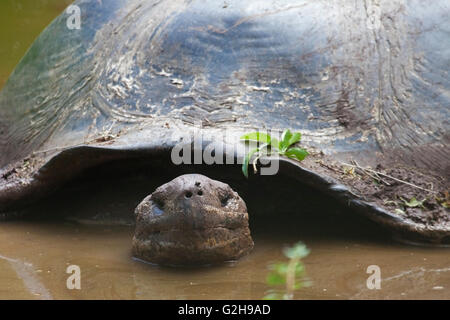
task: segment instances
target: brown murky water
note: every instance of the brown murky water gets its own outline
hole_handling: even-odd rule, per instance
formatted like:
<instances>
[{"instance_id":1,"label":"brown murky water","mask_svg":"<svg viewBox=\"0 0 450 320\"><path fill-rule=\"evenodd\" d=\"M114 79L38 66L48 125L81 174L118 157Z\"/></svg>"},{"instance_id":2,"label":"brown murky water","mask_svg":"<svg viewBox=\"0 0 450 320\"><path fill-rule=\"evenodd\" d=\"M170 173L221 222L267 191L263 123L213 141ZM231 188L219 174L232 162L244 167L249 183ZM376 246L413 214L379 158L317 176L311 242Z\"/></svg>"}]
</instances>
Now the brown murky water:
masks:
<instances>
[{"instance_id":1,"label":"brown murky water","mask_svg":"<svg viewBox=\"0 0 450 320\"><path fill-rule=\"evenodd\" d=\"M265 283L268 263L284 260L281 251L282 246L299 240L295 233L282 231L273 226L259 227L255 235L255 249L250 255L237 262L214 267L190 268L164 268L143 263L132 259L130 252L133 227L124 226L85 225L62 221L56 222L10 222L0 224L0 299L7 299L220 299L261 299L269 288ZM319 232L308 232L300 238L313 250L305 260L307 274L314 284L295 295L298 299L450 299L450 257L448 249L419 248L379 241L349 238L325 237ZM66 286L67 277L66 268L74 264L81 268L81 290L69 290ZM381 290L369 290L366 285L368 266L374 264L381 267Z\"/></svg>"}]
</instances>

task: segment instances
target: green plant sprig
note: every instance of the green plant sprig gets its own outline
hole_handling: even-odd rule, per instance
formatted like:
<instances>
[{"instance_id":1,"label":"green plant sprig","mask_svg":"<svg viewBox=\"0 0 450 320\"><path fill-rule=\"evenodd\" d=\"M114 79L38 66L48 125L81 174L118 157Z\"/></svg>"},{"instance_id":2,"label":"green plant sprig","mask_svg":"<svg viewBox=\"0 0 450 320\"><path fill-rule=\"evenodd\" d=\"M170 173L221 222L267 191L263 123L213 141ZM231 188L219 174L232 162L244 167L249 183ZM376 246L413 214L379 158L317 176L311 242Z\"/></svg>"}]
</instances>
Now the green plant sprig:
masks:
<instances>
[{"instance_id":1,"label":"green plant sprig","mask_svg":"<svg viewBox=\"0 0 450 320\"><path fill-rule=\"evenodd\" d=\"M255 141L262 145L252 150L245 156L242 166L243 175L248 178L248 165L253 156L256 156L253 162L253 167L256 174L256 164L259 158L264 154L268 155L277 154L301 161L309 154L305 149L291 146L301 141L301 133L297 132L293 133L288 129L283 132L280 142L277 138L273 138L268 134L257 132L253 132L245 134L240 137L240 140L247 142L251 141Z\"/></svg>"},{"instance_id":2,"label":"green plant sprig","mask_svg":"<svg viewBox=\"0 0 450 320\"><path fill-rule=\"evenodd\" d=\"M269 290L264 298L266 300L290 300L294 298L294 293L302 288L311 284L305 277L305 268L301 260L311 252L303 243L299 242L292 247L287 248L283 251L285 256L290 259L288 262L276 263L269 266L270 272L267 277L266 281L269 286L273 287L273 289Z\"/></svg>"}]
</instances>

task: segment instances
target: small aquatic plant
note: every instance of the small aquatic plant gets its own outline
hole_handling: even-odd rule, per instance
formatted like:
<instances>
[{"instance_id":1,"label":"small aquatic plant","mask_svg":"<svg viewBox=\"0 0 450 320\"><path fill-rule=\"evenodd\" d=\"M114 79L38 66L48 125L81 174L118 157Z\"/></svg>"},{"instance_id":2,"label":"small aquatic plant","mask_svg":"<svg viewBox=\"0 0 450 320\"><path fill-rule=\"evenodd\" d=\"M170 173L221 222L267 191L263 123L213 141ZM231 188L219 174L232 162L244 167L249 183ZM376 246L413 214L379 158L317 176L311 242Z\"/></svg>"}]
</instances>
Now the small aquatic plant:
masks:
<instances>
[{"instance_id":1,"label":"small aquatic plant","mask_svg":"<svg viewBox=\"0 0 450 320\"><path fill-rule=\"evenodd\" d=\"M305 267L301 260L311 252L302 242L299 242L291 247L285 248L283 251L284 255L289 258L288 262L273 263L269 266L270 272L268 275L266 280L267 284L273 288L269 290L264 298L266 300L290 300L294 298L294 293L302 288L311 284L311 282L305 278Z\"/></svg>"},{"instance_id":2,"label":"small aquatic plant","mask_svg":"<svg viewBox=\"0 0 450 320\"><path fill-rule=\"evenodd\" d=\"M250 141L255 141L259 143L258 147L251 150L249 152L245 157L243 162L242 169L244 176L248 178L248 165L253 156L256 156L253 162L254 171L256 172L256 164L259 158L264 155L271 155L276 154L288 157L300 161L304 160L308 153L305 149L292 146L301 140L301 133L299 132L292 133L288 128L283 133L280 141L267 134L260 132L253 132L242 135L240 139L247 142Z\"/></svg>"}]
</instances>

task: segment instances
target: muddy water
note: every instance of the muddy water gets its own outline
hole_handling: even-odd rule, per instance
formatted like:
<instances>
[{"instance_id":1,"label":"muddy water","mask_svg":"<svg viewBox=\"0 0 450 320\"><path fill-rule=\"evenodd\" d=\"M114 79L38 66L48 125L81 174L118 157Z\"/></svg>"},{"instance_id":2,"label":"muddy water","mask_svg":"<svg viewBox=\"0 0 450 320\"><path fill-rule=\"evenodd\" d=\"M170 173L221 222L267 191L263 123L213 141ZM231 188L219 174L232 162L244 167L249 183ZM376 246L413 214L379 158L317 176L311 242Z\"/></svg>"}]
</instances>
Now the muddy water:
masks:
<instances>
[{"instance_id":1,"label":"muddy water","mask_svg":"<svg viewBox=\"0 0 450 320\"><path fill-rule=\"evenodd\" d=\"M296 295L296 299L450 299L450 257L448 249L436 249L413 247L386 242L369 235L367 240L335 234L325 238L321 232L307 232L308 226L296 231L271 225L258 226L254 232L255 248L250 255L237 262L211 267L193 268L164 268L146 264L135 260L131 256L130 249L133 227L125 226L85 225L67 221L41 222L10 222L0 224L0 299L7 299L182 299L261 299L269 288L265 283L268 263L284 260L281 251L282 246L302 239L312 250L311 254L304 260L308 276L313 282L312 286L303 289ZM66 267L75 264L81 268L81 290L69 290L66 286ZM382 280L380 290L368 290L366 268L374 263L380 267ZM329 231L325 226L324 233Z\"/></svg>"}]
</instances>

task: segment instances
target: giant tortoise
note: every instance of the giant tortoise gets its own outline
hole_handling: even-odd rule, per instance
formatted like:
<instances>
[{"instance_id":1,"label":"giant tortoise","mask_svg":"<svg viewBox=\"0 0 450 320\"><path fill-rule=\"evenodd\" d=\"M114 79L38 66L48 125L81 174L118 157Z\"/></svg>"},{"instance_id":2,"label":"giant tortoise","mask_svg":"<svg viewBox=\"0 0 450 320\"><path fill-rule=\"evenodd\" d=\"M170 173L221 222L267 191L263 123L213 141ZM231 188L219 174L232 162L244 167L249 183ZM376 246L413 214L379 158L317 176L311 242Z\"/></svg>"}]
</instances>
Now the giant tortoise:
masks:
<instances>
[{"instance_id":1,"label":"giant tortoise","mask_svg":"<svg viewBox=\"0 0 450 320\"><path fill-rule=\"evenodd\" d=\"M337 199L351 210L385 227L399 238L411 241L435 244L450 244L450 219L448 210L450 77L450 3L445 0L438 0L428 3L418 0L341 1L333 0L228 1L79 0L74 3L80 10L80 28L68 28L71 13L64 12L38 37L11 75L0 95L0 213L6 218L41 199L47 197L90 168L102 167L113 161L145 158L149 160L166 159L180 143L217 155L220 148L225 151L221 156L241 161L248 149L238 138L245 132L268 131L275 136L287 128L303 133L302 145L311 153L303 163L285 158L268 157L266 163L280 161L277 175L296 179L308 188L326 197ZM203 141L195 147L195 137L199 133ZM241 174L242 183L252 184L252 174L247 181Z\"/></svg>"}]
</instances>

